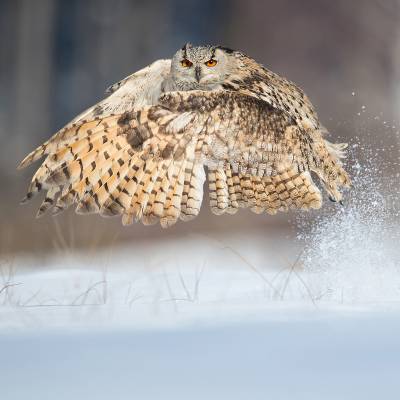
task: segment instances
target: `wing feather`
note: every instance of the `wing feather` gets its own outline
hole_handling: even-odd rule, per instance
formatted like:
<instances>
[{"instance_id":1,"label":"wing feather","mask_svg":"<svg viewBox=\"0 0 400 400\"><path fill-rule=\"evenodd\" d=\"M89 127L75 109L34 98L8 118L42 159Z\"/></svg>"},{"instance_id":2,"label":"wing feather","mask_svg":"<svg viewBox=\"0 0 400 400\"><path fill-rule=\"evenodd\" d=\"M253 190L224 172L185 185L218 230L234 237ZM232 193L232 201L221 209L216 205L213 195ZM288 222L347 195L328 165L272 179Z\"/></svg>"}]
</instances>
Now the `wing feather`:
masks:
<instances>
[{"instance_id":1,"label":"wing feather","mask_svg":"<svg viewBox=\"0 0 400 400\"><path fill-rule=\"evenodd\" d=\"M77 213L97 212L104 216L122 215L123 224L131 224L135 219L149 225L159 220L163 227L171 226L179 219L188 220L198 215L203 195L204 167L208 167L211 209L216 214L235 213L239 207L249 207L255 212L275 213L293 208L318 208L321 203L321 194L312 179L310 172L316 173L331 196L336 200L341 200L340 186L349 185L349 179L340 162L343 146L333 145L323 139L322 132L316 129L305 129L286 113L256 98L239 93L220 91L211 92L193 91L166 93L160 97L158 105L144 106L137 110L87 121L81 121L58 133L24 160L23 167L42 155L48 156L35 175L28 191L28 198L43 188L49 191L39 211L39 215L54 206L54 212L61 211L73 203L78 203ZM116 93L129 83L125 82Z\"/></svg>"}]
</instances>

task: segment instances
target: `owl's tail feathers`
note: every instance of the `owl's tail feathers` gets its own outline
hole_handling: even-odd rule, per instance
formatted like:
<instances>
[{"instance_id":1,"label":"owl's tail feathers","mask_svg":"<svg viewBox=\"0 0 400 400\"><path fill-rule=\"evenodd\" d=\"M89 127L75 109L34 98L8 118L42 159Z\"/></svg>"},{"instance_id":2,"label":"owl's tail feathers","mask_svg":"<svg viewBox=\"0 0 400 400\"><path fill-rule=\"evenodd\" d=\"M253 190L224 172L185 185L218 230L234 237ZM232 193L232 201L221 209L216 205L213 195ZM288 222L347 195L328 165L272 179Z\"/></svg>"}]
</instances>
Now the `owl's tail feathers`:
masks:
<instances>
[{"instance_id":1,"label":"owl's tail feathers","mask_svg":"<svg viewBox=\"0 0 400 400\"><path fill-rule=\"evenodd\" d=\"M260 177L246 174L242 174L235 172L229 166L224 168L210 169L208 174L209 180L209 188L210 206L213 213L219 215L226 213L234 213L241 207L249 207L253 212L258 213L265 212L271 214L275 214L279 211L286 211L290 209L317 209L321 207L322 201L321 193L312 180L311 175L307 172L299 173L293 168L282 169L277 175Z\"/></svg>"},{"instance_id":2,"label":"owl's tail feathers","mask_svg":"<svg viewBox=\"0 0 400 400\"><path fill-rule=\"evenodd\" d=\"M229 164L223 168L209 168L208 172L209 190L209 198L211 210L214 214L219 215L226 213L231 214L235 214L239 208L244 206L242 199L242 189L239 175L234 173L230 165Z\"/></svg>"}]
</instances>

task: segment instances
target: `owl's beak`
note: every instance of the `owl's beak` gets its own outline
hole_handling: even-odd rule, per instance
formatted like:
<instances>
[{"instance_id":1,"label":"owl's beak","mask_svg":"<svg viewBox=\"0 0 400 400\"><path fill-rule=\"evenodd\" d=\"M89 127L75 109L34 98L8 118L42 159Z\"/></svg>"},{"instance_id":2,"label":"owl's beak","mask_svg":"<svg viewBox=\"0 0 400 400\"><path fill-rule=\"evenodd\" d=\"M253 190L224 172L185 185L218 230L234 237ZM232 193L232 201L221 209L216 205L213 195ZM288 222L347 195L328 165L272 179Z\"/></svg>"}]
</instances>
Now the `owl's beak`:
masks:
<instances>
[{"instance_id":1,"label":"owl's beak","mask_svg":"<svg viewBox=\"0 0 400 400\"><path fill-rule=\"evenodd\" d=\"M200 81L201 75L201 68L200 66L196 66L195 69L195 77L198 83Z\"/></svg>"}]
</instances>

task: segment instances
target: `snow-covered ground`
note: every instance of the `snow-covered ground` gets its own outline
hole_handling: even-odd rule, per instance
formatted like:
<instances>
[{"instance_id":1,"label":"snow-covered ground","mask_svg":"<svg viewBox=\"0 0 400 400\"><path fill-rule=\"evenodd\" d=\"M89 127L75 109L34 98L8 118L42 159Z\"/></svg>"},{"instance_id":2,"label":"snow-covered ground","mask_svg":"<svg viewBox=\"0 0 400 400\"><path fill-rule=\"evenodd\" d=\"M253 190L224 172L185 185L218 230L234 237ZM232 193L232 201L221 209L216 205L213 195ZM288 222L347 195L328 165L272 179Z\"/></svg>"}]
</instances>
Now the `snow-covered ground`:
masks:
<instances>
[{"instance_id":1,"label":"snow-covered ground","mask_svg":"<svg viewBox=\"0 0 400 400\"><path fill-rule=\"evenodd\" d=\"M230 237L230 247L225 247L218 242L195 237L178 244L171 242L159 244L158 252L145 246L113 250L117 255L101 254L95 259L89 259L84 255L55 258L37 272L27 265L9 276L8 287L2 291L0 314L1 397L8 400L33 399L49 400L86 399L245 399L360 399L395 398L400 389L400 277L390 265L385 279L385 265L368 264L358 269L359 281L357 285L355 271L349 271L349 280L344 279L350 260L344 261L346 271L336 267L332 272L313 270L308 263L315 255L308 254L283 265L266 262L249 250L245 257L246 243L238 238ZM256 243L260 253L280 254L279 241L274 244Z\"/></svg>"},{"instance_id":2,"label":"snow-covered ground","mask_svg":"<svg viewBox=\"0 0 400 400\"><path fill-rule=\"evenodd\" d=\"M49 329L101 329L128 328L137 330L156 328L165 329L186 327L194 324L217 325L234 322L260 321L278 318L283 310L299 309L317 313L322 309L332 312L359 312L367 310L392 310L400 306L400 252L396 242L381 241L373 233L374 228L366 225L361 228L355 225L361 221L343 221L339 215L335 224L350 224L355 228L368 230L372 237L365 233L362 241L357 235L350 237L343 226L344 242L331 243L326 236L319 237L320 254L315 247L285 249L281 244L290 240L281 232L273 239L260 241L261 233L225 237L225 243L207 238L194 236L178 242L170 241L113 249L90 256L86 254L60 254L49 259L39 269L31 266L32 260L21 260L8 268L3 267L3 282L0 295L0 329L4 332L29 331L41 331ZM321 232L312 232L318 237Z\"/></svg>"},{"instance_id":3,"label":"snow-covered ground","mask_svg":"<svg viewBox=\"0 0 400 400\"><path fill-rule=\"evenodd\" d=\"M398 176L380 179L376 164L364 165L353 164L354 189L346 195L346 206L328 205L320 212L293 215L292 231L277 229L272 233L256 230L210 235L195 234L179 240L166 233L164 240L135 242L126 247L118 247L90 252L64 251L40 261L26 258L2 260L0 288L0 398L11 399L124 399L128 398L149 399L244 399L358 399L397 398L400 388L400 236L398 208Z\"/></svg>"},{"instance_id":4,"label":"snow-covered ground","mask_svg":"<svg viewBox=\"0 0 400 400\"><path fill-rule=\"evenodd\" d=\"M189 327L177 330L163 330L96 332L92 331L80 334L52 333L7 336L1 340L1 353L2 367L0 376L2 399L12 400L17 399L65 400L74 399L248 399L301 399L348 400L397 399L399 391L400 351L399 334L400 330L399 313L367 314L337 314L327 310L311 312L282 310L279 314L275 311L275 316L264 322L233 324L217 327Z\"/></svg>"}]
</instances>

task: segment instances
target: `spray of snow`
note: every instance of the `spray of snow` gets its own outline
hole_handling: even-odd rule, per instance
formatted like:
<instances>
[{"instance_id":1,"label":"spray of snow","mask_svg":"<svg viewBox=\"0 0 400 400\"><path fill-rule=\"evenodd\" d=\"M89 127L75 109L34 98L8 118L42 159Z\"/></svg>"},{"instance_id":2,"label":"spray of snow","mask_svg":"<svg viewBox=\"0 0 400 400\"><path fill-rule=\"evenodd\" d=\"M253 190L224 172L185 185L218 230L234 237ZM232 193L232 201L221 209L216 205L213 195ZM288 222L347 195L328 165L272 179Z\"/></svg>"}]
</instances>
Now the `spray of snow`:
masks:
<instances>
[{"instance_id":1,"label":"spray of snow","mask_svg":"<svg viewBox=\"0 0 400 400\"><path fill-rule=\"evenodd\" d=\"M335 204L326 208L311 219L301 215L297 220L300 232L297 238L305 245L301 261L311 290L317 299L347 304L362 303L383 303L398 302L400 298L400 240L398 195L399 185L398 175L382 177L385 164L379 154L353 143L349 151L353 187L345 196L345 205L341 207ZM368 161L361 163L357 162L360 149L364 154L369 151Z\"/></svg>"}]
</instances>

